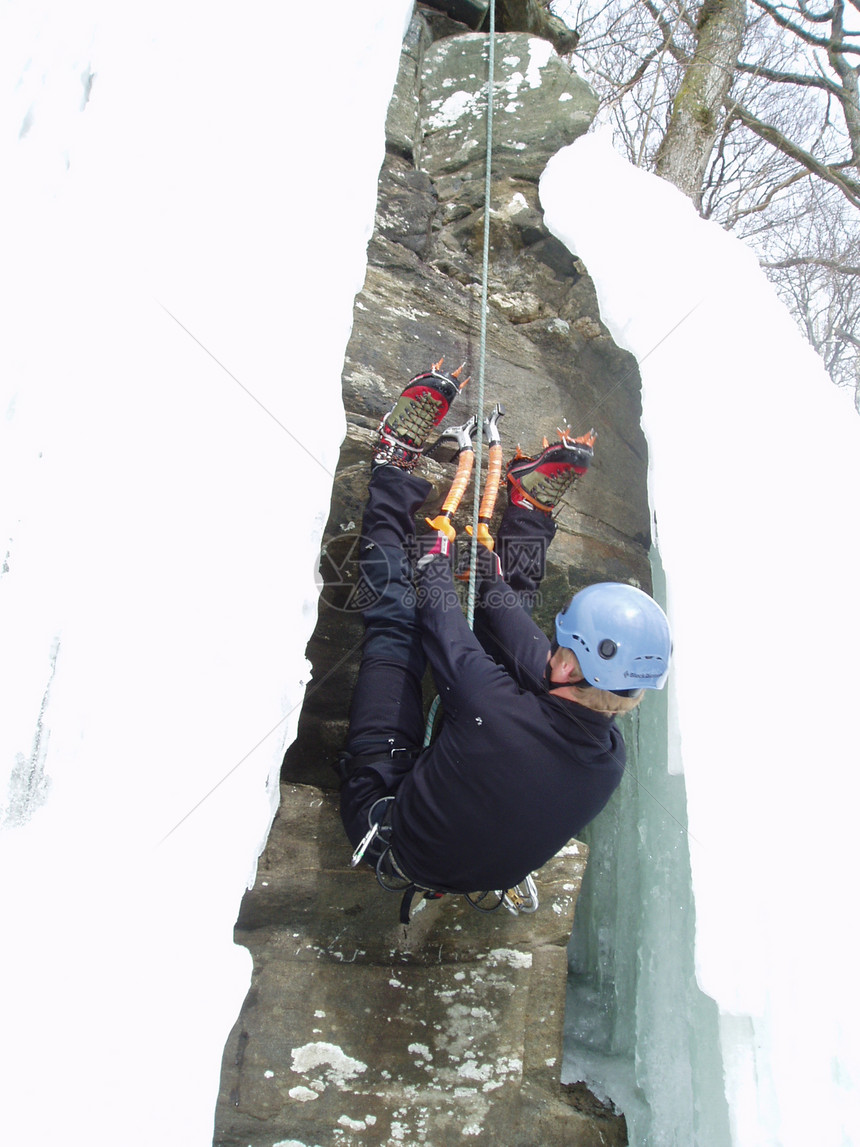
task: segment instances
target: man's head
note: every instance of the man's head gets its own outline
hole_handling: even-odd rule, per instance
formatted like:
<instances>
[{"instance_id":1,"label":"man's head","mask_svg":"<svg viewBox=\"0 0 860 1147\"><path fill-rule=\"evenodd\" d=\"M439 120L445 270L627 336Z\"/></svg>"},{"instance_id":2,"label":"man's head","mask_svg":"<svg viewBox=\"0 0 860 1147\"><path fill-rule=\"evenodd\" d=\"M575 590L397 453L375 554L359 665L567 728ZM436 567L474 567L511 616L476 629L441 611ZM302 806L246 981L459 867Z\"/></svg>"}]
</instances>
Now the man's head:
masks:
<instances>
[{"instance_id":1,"label":"man's head","mask_svg":"<svg viewBox=\"0 0 860 1147\"><path fill-rule=\"evenodd\" d=\"M630 711L639 704L644 693L644 689L628 690L618 693L599 689L589 684L584 677L577 657L570 649L553 643L546 670L546 680L549 691L598 712L611 716Z\"/></svg>"},{"instance_id":2,"label":"man's head","mask_svg":"<svg viewBox=\"0 0 860 1147\"><path fill-rule=\"evenodd\" d=\"M645 688L662 689L668 673L671 645L668 621L662 609L644 592L624 583L599 583L580 591L556 617L556 644L548 668L550 687L581 690L571 698L603 711L622 712L636 706ZM594 697L595 692L605 696Z\"/></svg>"}]
</instances>

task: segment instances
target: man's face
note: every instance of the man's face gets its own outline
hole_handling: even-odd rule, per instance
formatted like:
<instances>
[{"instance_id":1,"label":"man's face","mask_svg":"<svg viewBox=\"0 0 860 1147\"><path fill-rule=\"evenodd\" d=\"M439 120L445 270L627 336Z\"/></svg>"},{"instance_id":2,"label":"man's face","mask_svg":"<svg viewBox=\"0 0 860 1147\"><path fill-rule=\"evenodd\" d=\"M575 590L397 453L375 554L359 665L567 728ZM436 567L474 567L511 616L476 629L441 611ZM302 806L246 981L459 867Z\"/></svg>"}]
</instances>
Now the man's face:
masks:
<instances>
[{"instance_id":1,"label":"man's face","mask_svg":"<svg viewBox=\"0 0 860 1147\"><path fill-rule=\"evenodd\" d=\"M579 704L608 716L614 716L630 711L638 706L644 694L644 690L639 690L633 695L626 697L591 686L584 689L572 687L585 680L574 652L560 645L549 654L547 666L547 677L550 690L562 689L570 686L561 695Z\"/></svg>"}]
</instances>

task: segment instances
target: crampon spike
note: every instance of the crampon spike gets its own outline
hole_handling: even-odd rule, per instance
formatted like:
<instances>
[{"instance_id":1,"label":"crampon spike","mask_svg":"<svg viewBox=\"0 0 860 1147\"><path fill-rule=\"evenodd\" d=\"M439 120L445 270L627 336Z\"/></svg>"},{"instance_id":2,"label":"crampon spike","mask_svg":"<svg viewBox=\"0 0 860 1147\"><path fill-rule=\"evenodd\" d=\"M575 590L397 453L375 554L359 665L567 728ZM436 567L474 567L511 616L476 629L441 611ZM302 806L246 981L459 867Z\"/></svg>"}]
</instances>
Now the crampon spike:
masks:
<instances>
[{"instance_id":1,"label":"crampon spike","mask_svg":"<svg viewBox=\"0 0 860 1147\"><path fill-rule=\"evenodd\" d=\"M543 436L542 443L543 450L544 449L545 449L550 445L546 436Z\"/></svg>"},{"instance_id":2,"label":"crampon spike","mask_svg":"<svg viewBox=\"0 0 860 1147\"><path fill-rule=\"evenodd\" d=\"M463 362L457 369L451 372L451 377L455 379L459 379L459 377L466 364Z\"/></svg>"},{"instance_id":3,"label":"crampon spike","mask_svg":"<svg viewBox=\"0 0 860 1147\"><path fill-rule=\"evenodd\" d=\"M442 356L437 363L433 364L431 368L433 372L440 370L444 362L444 356Z\"/></svg>"},{"instance_id":4,"label":"crampon spike","mask_svg":"<svg viewBox=\"0 0 860 1147\"><path fill-rule=\"evenodd\" d=\"M462 391L465 387L471 380L471 376L467 376L463 381L463 382L459 384L459 390Z\"/></svg>"},{"instance_id":5,"label":"crampon spike","mask_svg":"<svg viewBox=\"0 0 860 1147\"><path fill-rule=\"evenodd\" d=\"M593 428L583 435L577 437L571 438L569 433L570 429L569 424L565 423L565 428L556 427L560 437L565 442L570 442L591 447L596 440L597 435Z\"/></svg>"}]
</instances>

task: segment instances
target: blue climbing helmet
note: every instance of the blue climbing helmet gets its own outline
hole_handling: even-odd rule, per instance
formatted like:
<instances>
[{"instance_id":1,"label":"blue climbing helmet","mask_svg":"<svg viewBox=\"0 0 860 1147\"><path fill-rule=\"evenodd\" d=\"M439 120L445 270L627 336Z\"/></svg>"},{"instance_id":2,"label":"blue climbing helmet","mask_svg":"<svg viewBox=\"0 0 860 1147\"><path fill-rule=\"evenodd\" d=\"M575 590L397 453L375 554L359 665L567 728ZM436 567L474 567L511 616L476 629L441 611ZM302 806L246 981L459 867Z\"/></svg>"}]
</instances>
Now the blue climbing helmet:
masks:
<instances>
[{"instance_id":1,"label":"blue climbing helmet","mask_svg":"<svg viewBox=\"0 0 860 1147\"><path fill-rule=\"evenodd\" d=\"M556 616L556 642L576 653L584 678L588 683L603 690L623 692L645 688L662 689L667 676L672 645L668 620L659 605L641 590L624 583L607 582L592 585L575 594L567 606Z\"/></svg>"}]
</instances>

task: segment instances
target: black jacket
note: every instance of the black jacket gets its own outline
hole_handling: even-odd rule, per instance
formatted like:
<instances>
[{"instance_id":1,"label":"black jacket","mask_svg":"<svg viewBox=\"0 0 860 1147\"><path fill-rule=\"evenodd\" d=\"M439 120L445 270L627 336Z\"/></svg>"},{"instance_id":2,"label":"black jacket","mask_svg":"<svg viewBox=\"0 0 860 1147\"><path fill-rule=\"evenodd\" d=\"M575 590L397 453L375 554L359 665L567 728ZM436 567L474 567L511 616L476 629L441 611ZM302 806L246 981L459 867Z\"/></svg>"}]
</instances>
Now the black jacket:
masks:
<instances>
[{"instance_id":1,"label":"black jacket","mask_svg":"<svg viewBox=\"0 0 860 1147\"><path fill-rule=\"evenodd\" d=\"M625 746L613 719L548 693L543 679L550 644L499 577L482 581L474 634L457 603L449 562L439 557L430 564L432 587L419 578L419 607L425 646L445 714L438 737L420 756L400 787L392 814L396 856L412 879L443 891L460 892L511 888L551 858L602 809L619 783L625 764ZM478 638L493 639L501 664L486 652Z\"/></svg>"}]
</instances>

